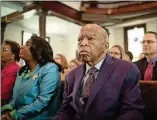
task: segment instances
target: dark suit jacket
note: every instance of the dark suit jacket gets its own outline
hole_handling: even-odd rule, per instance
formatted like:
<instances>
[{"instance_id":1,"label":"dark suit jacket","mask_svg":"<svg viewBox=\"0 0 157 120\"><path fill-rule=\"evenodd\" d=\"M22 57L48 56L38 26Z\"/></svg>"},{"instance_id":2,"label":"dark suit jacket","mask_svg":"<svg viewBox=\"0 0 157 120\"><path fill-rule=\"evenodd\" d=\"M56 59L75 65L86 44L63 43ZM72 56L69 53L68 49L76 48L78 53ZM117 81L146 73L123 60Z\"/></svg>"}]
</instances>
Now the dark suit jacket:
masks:
<instances>
[{"instance_id":1,"label":"dark suit jacket","mask_svg":"<svg viewBox=\"0 0 157 120\"><path fill-rule=\"evenodd\" d=\"M76 101L80 98L77 98L77 94L79 87L80 84L84 76L85 70L85 64L82 65L75 69L66 76L66 81L64 93L64 100L59 113L55 118L54 120L143 120L143 116L144 104L142 98L141 100L141 95L138 84L138 81L140 77L140 74L136 66L131 63L113 58L112 58L108 55L107 55L102 65L98 74L97 79L91 90L90 94L84 115L80 118L78 111L79 107L77 106Z\"/></svg>"},{"instance_id":2,"label":"dark suit jacket","mask_svg":"<svg viewBox=\"0 0 157 120\"><path fill-rule=\"evenodd\" d=\"M142 58L144 59L139 60L133 63L135 63L135 64L138 68L141 74L141 78L139 79L144 80L144 76L146 69L148 65L146 58ZM156 80L157 82L157 62L156 62L154 67L153 68L153 75L152 80Z\"/></svg>"}]
</instances>

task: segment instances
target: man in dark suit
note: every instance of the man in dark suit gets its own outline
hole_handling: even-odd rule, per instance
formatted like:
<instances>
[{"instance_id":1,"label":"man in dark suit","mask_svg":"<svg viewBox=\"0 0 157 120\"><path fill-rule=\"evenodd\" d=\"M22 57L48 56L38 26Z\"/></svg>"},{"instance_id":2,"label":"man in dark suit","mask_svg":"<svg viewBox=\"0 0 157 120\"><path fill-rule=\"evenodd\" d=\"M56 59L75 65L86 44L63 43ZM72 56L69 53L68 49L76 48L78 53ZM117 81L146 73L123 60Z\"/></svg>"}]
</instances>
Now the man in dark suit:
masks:
<instances>
[{"instance_id":1,"label":"man in dark suit","mask_svg":"<svg viewBox=\"0 0 157 120\"><path fill-rule=\"evenodd\" d=\"M144 106L143 101L141 98L140 91L138 85L138 81L140 77L140 74L136 66L126 61L120 60L112 57L107 54L108 45L109 39L108 41L108 36L105 30L99 26L95 24L87 24L81 28L80 33L78 40L79 54L80 58L84 63L69 73L66 77L65 83L64 98L60 111L54 120L143 120L143 112Z\"/></svg>"},{"instance_id":2,"label":"man in dark suit","mask_svg":"<svg viewBox=\"0 0 157 120\"><path fill-rule=\"evenodd\" d=\"M144 37L142 43L143 53L144 53L146 57L142 59L135 62L135 63L139 70L141 74L141 78L139 79L144 80L156 80L157 82L157 33L155 32L150 31L148 32L144 35Z\"/></svg>"}]
</instances>

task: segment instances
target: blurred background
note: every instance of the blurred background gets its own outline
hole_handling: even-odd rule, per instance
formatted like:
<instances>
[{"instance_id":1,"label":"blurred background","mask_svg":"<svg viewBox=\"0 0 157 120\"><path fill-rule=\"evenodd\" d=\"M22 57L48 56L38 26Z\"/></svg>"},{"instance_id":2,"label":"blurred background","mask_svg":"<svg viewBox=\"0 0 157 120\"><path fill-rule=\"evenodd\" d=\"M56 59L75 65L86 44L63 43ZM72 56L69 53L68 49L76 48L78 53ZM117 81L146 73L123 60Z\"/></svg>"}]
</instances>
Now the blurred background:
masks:
<instances>
[{"instance_id":1,"label":"blurred background","mask_svg":"<svg viewBox=\"0 0 157 120\"><path fill-rule=\"evenodd\" d=\"M90 23L95 23L101 26L108 31L109 35L110 43L109 42L110 47L116 44L121 45L126 52L128 50L132 52L134 57L133 61L137 60L139 55L142 50L140 41L143 39L143 36L146 31L152 31L157 32L157 1L87 1L71 2L49 1L31 1L27 2L21 1L1 1L1 43L6 39L17 41L21 46L29 39L32 34L36 34L40 36L45 38L51 45L55 54L59 53L65 55L69 61L77 56L77 41L79 33L81 26Z\"/></svg>"}]
</instances>

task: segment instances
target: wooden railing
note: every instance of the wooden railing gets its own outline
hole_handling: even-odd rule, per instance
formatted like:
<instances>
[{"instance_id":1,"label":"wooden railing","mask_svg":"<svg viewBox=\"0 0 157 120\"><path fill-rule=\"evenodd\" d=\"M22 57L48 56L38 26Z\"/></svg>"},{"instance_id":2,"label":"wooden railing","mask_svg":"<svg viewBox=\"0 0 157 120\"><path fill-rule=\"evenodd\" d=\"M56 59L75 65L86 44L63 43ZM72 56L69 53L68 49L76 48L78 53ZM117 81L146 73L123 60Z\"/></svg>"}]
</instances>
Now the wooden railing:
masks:
<instances>
[{"instance_id":1,"label":"wooden railing","mask_svg":"<svg viewBox=\"0 0 157 120\"><path fill-rule=\"evenodd\" d=\"M146 106L145 111L145 120L157 120L157 81L141 81L139 82L140 84L140 88L142 97Z\"/></svg>"}]
</instances>

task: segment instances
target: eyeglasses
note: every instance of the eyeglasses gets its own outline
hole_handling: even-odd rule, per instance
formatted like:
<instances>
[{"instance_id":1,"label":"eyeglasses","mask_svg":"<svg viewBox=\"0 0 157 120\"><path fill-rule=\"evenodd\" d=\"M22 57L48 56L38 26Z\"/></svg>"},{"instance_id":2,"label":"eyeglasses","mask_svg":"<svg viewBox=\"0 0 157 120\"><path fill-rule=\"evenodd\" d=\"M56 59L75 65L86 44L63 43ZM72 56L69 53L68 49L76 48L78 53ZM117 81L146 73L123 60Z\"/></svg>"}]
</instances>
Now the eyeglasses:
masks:
<instances>
[{"instance_id":1,"label":"eyeglasses","mask_svg":"<svg viewBox=\"0 0 157 120\"><path fill-rule=\"evenodd\" d=\"M110 55L114 55L112 54L119 56L117 55L122 55L120 53L116 52L109 52Z\"/></svg>"},{"instance_id":2,"label":"eyeglasses","mask_svg":"<svg viewBox=\"0 0 157 120\"><path fill-rule=\"evenodd\" d=\"M1 50L2 52L11 51L10 49L6 48L1 48Z\"/></svg>"},{"instance_id":3,"label":"eyeglasses","mask_svg":"<svg viewBox=\"0 0 157 120\"><path fill-rule=\"evenodd\" d=\"M144 43L150 44L157 43L157 41L147 40L143 40L145 41L141 41L141 44L146 44Z\"/></svg>"}]
</instances>

